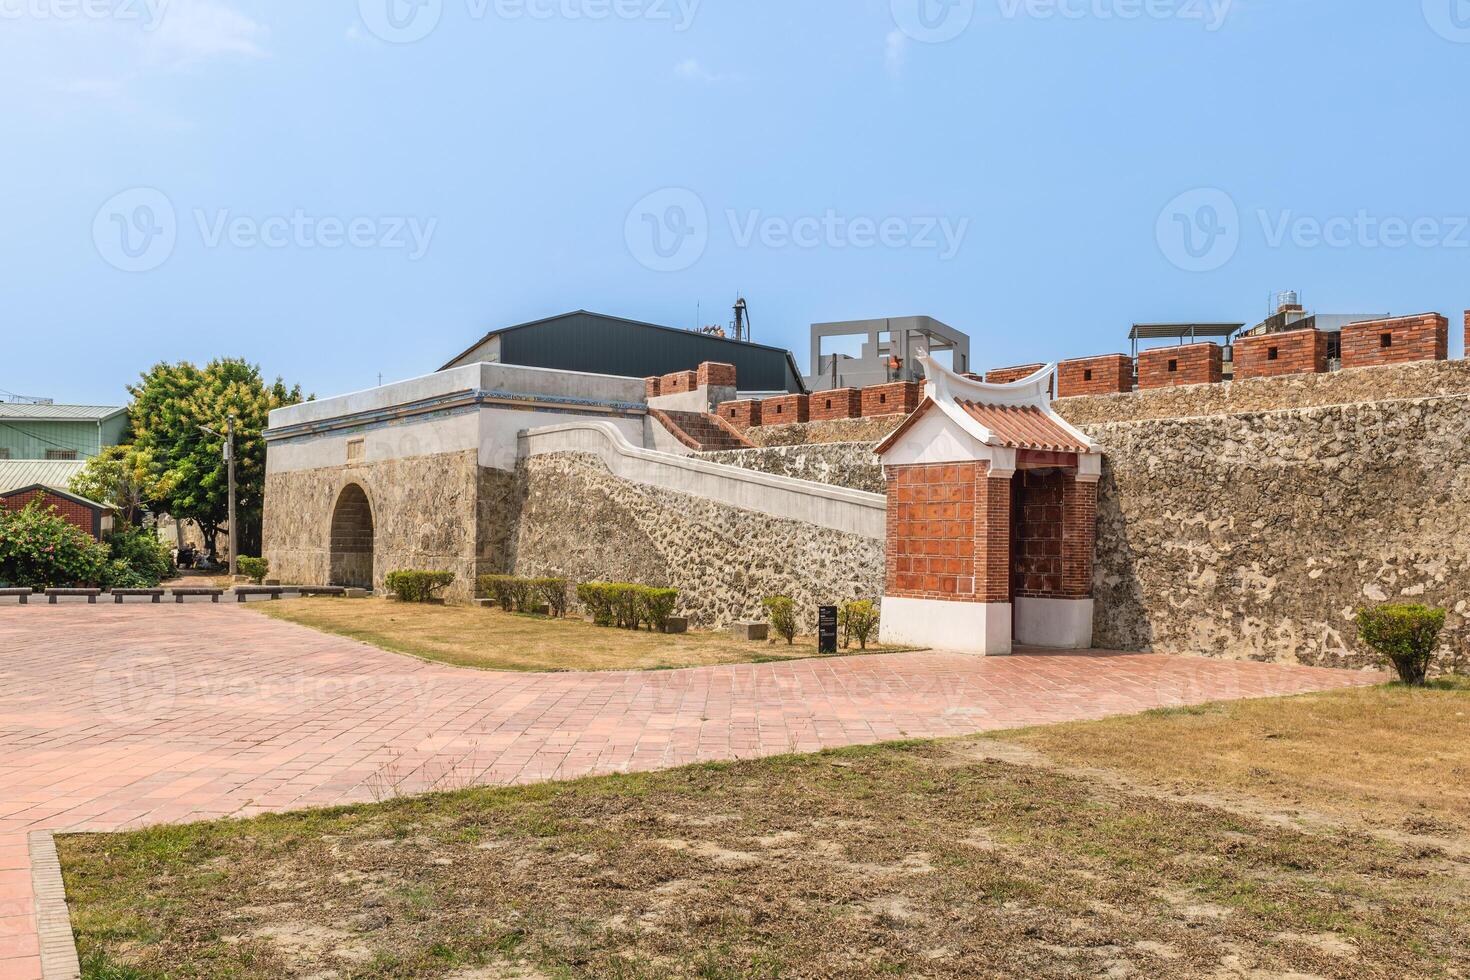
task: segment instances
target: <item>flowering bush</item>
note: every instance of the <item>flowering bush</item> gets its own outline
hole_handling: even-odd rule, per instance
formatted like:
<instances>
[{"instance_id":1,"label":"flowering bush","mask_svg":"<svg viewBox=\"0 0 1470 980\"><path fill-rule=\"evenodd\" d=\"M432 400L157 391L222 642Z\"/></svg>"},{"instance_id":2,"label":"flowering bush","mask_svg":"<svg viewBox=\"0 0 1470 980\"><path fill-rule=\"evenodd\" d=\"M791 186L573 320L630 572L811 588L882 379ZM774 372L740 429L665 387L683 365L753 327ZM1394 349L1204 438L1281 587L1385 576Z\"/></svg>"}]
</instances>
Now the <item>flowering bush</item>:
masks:
<instances>
[{"instance_id":1,"label":"flowering bush","mask_svg":"<svg viewBox=\"0 0 1470 980\"><path fill-rule=\"evenodd\" d=\"M0 581L18 587L96 587L104 585L111 571L109 549L61 517L53 507L42 507L37 500L18 510L0 509Z\"/></svg>"}]
</instances>

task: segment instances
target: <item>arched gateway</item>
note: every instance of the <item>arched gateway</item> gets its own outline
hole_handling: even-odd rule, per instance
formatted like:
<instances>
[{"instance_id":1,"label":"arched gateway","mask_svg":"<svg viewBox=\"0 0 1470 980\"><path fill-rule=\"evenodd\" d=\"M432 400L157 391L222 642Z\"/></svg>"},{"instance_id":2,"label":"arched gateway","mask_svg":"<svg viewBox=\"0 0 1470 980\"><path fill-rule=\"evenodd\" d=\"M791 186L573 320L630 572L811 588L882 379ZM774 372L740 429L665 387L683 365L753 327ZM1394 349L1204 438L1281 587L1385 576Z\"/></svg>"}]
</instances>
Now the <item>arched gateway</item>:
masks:
<instances>
[{"instance_id":1,"label":"arched gateway","mask_svg":"<svg viewBox=\"0 0 1470 980\"><path fill-rule=\"evenodd\" d=\"M332 513L330 537L330 580L332 584L358 588L371 589L373 585L374 526L371 505L362 487L354 483L346 486L340 493Z\"/></svg>"},{"instance_id":2,"label":"arched gateway","mask_svg":"<svg viewBox=\"0 0 1470 980\"><path fill-rule=\"evenodd\" d=\"M988 384L957 375L921 353L927 380L924 402L876 451L883 460L888 489L886 575L881 632L884 641L987 654L1009 654L1014 643L1081 650L1092 646L1092 573L1096 532L1097 485L1101 472L1101 447L1052 411L1048 391L1054 365L1012 384Z\"/></svg>"}]
</instances>

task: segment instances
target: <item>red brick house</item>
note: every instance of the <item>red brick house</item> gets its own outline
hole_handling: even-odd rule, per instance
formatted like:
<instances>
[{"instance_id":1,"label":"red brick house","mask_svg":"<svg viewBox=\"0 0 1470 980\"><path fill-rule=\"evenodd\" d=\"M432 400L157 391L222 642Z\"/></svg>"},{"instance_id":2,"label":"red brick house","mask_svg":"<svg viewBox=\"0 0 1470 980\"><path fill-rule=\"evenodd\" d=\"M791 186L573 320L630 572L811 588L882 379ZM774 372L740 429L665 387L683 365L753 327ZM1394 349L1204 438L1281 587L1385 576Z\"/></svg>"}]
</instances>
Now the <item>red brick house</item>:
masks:
<instances>
[{"instance_id":1,"label":"red brick house","mask_svg":"<svg viewBox=\"0 0 1470 980\"><path fill-rule=\"evenodd\" d=\"M114 510L110 507L55 488L37 484L0 493L0 509L19 510L39 499L43 508L52 507L69 523L99 540L112 530Z\"/></svg>"}]
</instances>

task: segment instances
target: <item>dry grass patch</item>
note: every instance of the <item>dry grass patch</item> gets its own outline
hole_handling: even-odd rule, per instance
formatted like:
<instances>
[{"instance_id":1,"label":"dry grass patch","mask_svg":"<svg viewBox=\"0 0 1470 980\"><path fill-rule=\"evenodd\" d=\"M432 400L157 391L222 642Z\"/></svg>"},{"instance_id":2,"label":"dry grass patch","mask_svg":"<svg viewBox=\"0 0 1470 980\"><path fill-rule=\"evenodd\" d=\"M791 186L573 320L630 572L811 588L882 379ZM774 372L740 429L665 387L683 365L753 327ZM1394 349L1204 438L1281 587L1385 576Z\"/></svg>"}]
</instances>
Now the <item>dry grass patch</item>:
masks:
<instances>
[{"instance_id":1,"label":"dry grass patch","mask_svg":"<svg viewBox=\"0 0 1470 980\"><path fill-rule=\"evenodd\" d=\"M1298 828L1053 767L984 756L994 739L874 747L520 788L474 790L359 807L59 840L75 929L92 980L147 976L260 978L679 977L1348 977L1463 976L1470 961L1470 861L1343 827ZM1421 726L1417 696L1389 690L1416 718L1396 745L1415 754L1439 745L1438 723ZM1277 720L1316 716L1312 698L1261 704ZM1423 719L1445 723L1470 699L1457 695L1431 702ZM1320 779L1355 780L1329 760Z\"/></svg>"},{"instance_id":2,"label":"dry grass patch","mask_svg":"<svg viewBox=\"0 0 1470 980\"><path fill-rule=\"evenodd\" d=\"M597 627L580 619L551 619L462 605L426 605L390 602L382 598L359 600L323 598L307 600L249 604L249 609L279 619L347 637L395 652L458 666L511 671L586 671L663 669L818 658L816 638L798 637L795 645L743 642L726 633L659 634ZM872 646L868 653L896 652L899 648Z\"/></svg>"},{"instance_id":3,"label":"dry grass patch","mask_svg":"<svg viewBox=\"0 0 1470 980\"><path fill-rule=\"evenodd\" d=\"M1425 690L1394 685L1279 700L1242 701L1155 711L1143 715L1006 733L997 737L1032 747L1063 764L1106 768L1134 779L1183 791L1221 795L1223 800L1252 801L1289 816L1302 809L1388 831L1460 839L1470 830L1470 682L1445 681Z\"/></svg>"}]
</instances>

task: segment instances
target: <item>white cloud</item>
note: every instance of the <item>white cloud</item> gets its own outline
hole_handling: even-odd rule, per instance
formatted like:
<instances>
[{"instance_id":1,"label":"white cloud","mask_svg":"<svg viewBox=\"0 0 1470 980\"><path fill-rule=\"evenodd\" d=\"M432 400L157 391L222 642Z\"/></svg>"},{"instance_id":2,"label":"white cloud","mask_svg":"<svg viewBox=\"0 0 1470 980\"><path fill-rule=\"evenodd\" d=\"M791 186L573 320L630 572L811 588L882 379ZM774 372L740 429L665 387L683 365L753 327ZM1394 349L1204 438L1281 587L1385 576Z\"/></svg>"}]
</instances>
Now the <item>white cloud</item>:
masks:
<instances>
[{"instance_id":1,"label":"white cloud","mask_svg":"<svg viewBox=\"0 0 1470 980\"><path fill-rule=\"evenodd\" d=\"M903 31L896 29L889 32L885 44L885 67L890 76L897 78L902 76L907 61L908 49L908 38Z\"/></svg>"},{"instance_id":2,"label":"white cloud","mask_svg":"<svg viewBox=\"0 0 1470 980\"><path fill-rule=\"evenodd\" d=\"M177 67L221 57L264 58L268 55L263 47L267 29L247 16L215 0L168 0L156 28L143 34L149 57L157 63Z\"/></svg>"},{"instance_id":3,"label":"white cloud","mask_svg":"<svg viewBox=\"0 0 1470 980\"><path fill-rule=\"evenodd\" d=\"M680 62L674 68L676 75L687 80L711 84L723 82L736 82L745 80L743 76L736 74L726 74L709 71L699 60L691 57Z\"/></svg>"}]
</instances>

